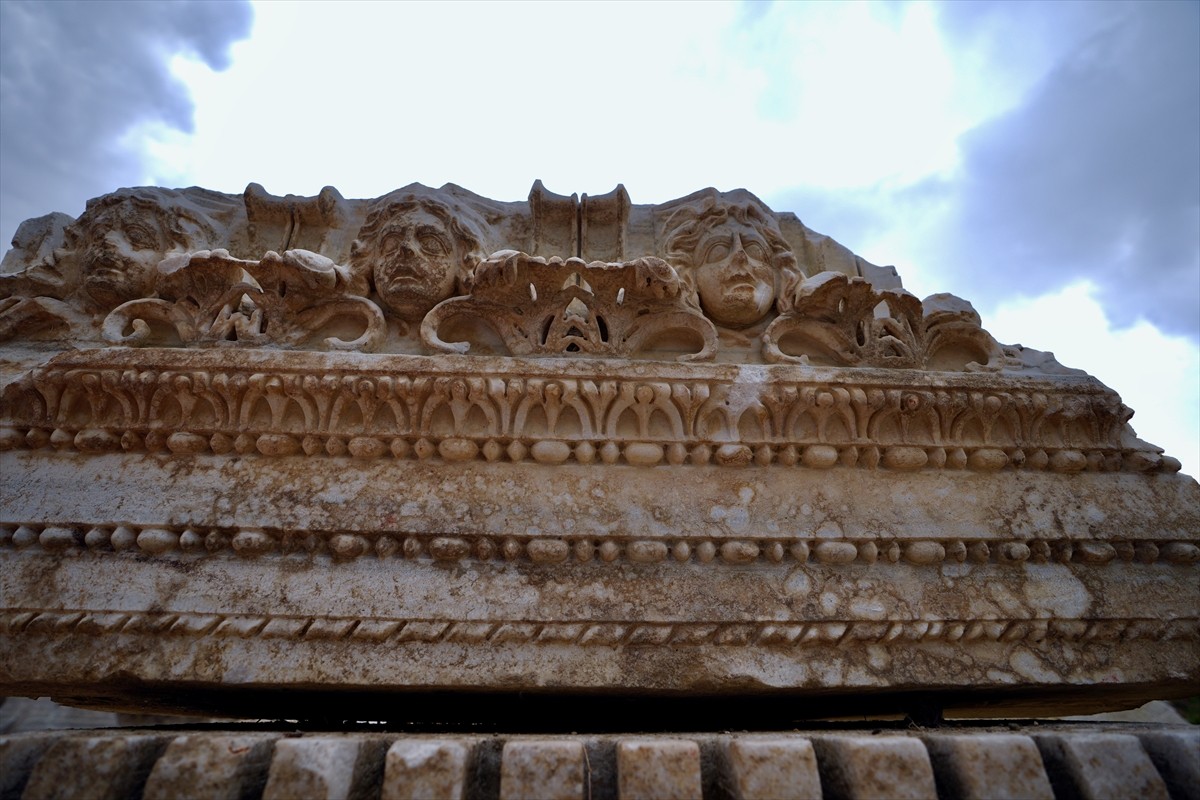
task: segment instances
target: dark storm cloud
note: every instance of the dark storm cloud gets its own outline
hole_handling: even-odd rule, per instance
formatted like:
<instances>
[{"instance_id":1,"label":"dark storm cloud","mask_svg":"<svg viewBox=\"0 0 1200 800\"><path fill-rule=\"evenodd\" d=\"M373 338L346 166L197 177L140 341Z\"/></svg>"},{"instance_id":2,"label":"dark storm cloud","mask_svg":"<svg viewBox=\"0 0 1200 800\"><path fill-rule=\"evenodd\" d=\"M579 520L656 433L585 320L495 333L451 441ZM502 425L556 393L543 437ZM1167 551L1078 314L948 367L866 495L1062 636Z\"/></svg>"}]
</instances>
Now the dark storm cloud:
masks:
<instances>
[{"instance_id":1,"label":"dark storm cloud","mask_svg":"<svg viewBox=\"0 0 1200 800\"><path fill-rule=\"evenodd\" d=\"M78 216L89 198L144 179L140 153L121 145L123 135L140 123L158 122L186 132L191 130L193 106L185 86L169 72L169 60L178 53L194 54L215 70L229 66L229 44L249 34L253 11L246 2L32 2L5 0L0 3L0 237L0 251L5 250L19 222L57 210Z\"/></svg>"},{"instance_id":2,"label":"dark storm cloud","mask_svg":"<svg viewBox=\"0 0 1200 800\"><path fill-rule=\"evenodd\" d=\"M852 246L898 226L913 226L925 235L912 249L921 262L901 270L903 275L915 268L937 276L940 287L967 297L983 310L1012 297L1042 295L1085 277L1094 281L1111 322L1126 326L1144 317L1165 332L1200 338L1200 4L1189 2L1012 4L971 2L939 5L939 21L955 50L1004 66L1058 52L1049 71L1011 111L988 121L960 138L961 170L900 189L881 187L834 193L799 188L772 198L781 208L794 208L809 225Z\"/></svg>"},{"instance_id":3,"label":"dark storm cloud","mask_svg":"<svg viewBox=\"0 0 1200 800\"><path fill-rule=\"evenodd\" d=\"M951 224L951 264L975 290L991 295L1047 292L1077 278L1093 278L1110 318L1120 326L1144 317L1166 332L1200 337L1200 4L1165 2L1134 4L1077 47L1046 76L1027 101L1013 111L970 132L962 140L964 175L950 189L955 199Z\"/></svg>"}]
</instances>

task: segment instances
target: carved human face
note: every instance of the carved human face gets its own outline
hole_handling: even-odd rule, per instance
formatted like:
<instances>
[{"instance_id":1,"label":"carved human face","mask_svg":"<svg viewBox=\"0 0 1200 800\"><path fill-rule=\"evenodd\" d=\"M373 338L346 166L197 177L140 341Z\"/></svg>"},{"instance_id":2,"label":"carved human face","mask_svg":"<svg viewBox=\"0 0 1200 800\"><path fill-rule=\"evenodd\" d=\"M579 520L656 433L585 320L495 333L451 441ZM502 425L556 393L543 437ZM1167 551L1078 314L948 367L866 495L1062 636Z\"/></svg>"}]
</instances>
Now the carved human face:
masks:
<instances>
[{"instance_id":1,"label":"carved human face","mask_svg":"<svg viewBox=\"0 0 1200 800\"><path fill-rule=\"evenodd\" d=\"M406 321L418 322L435 305L453 295L460 264L460 257L454 237L441 220L419 207L398 216L389 222L378 234L375 264L373 268L376 290L382 302Z\"/></svg>"},{"instance_id":2,"label":"carved human face","mask_svg":"<svg viewBox=\"0 0 1200 800\"><path fill-rule=\"evenodd\" d=\"M746 327L762 319L770 310L775 298L775 279L769 243L754 227L731 221L711 231L697 246L694 257L696 285L702 308L709 317L722 326L734 328Z\"/></svg>"},{"instance_id":3,"label":"carved human face","mask_svg":"<svg viewBox=\"0 0 1200 800\"><path fill-rule=\"evenodd\" d=\"M165 236L158 221L150 213L139 213L136 209L119 207L110 210L95 220L86 232L85 242L81 248L81 268L84 290L93 301L108 309L126 301L147 296L152 290L155 267L170 247L169 237Z\"/></svg>"}]
</instances>

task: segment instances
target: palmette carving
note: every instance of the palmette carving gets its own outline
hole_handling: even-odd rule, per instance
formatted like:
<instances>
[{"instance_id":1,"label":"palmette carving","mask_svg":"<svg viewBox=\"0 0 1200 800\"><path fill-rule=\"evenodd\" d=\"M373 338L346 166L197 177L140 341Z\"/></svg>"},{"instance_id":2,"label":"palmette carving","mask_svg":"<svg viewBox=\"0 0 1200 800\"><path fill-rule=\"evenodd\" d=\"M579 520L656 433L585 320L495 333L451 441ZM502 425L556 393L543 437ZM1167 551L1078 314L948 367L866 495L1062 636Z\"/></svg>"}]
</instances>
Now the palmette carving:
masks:
<instances>
[{"instance_id":1,"label":"palmette carving","mask_svg":"<svg viewBox=\"0 0 1200 800\"><path fill-rule=\"evenodd\" d=\"M969 303L949 295L934 295L923 302L901 289L877 290L861 278L852 278L840 273L826 272L799 282L794 288L789 311L776 319L763 334L764 357L769 363L792 362L805 364L939 370L998 370L1006 363L1000 347L980 325L980 318Z\"/></svg>"},{"instance_id":2,"label":"palmette carving","mask_svg":"<svg viewBox=\"0 0 1200 800\"><path fill-rule=\"evenodd\" d=\"M232 343L294 347L316 337L331 322L346 319L363 332L348 340L333 335L324 339L324 345L333 350L374 350L382 341L386 328L382 313L369 299L349 293L350 277L344 268L317 254L302 250L289 250L280 255L270 250L259 262L234 259L227 251L217 250L167 257L158 266L157 298L134 300L117 307L104 321L104 338L116 344L141 345L156 343L151 323L163 323L170 327L184 345L208 345Z\"/></svg>"},{"instance_id":3,"label":"palmette carving","mask_svg":"<svg viewBox=\"0 0 1200 800\"><path fill-rule=\"evenodd\" d=\"M712 325L719 326L723 361L759 361L758 337L773 322L764 353L768 361L806 357L785 340L807 341L813 362L956 369L973 362L1010 371L1040 374L1070 374L1047 353L1005 347L1002 357L967 303L955 300L921 316L901 294L891 293L892 315L868 319L856 303L831 315L827 295L843 274L897 291L900 282L893 269L875 267L788 214L776 214L749 192L706 189L660 205L633 206L622 186L604 196L555 195L538 182L526 202L500 203L450 184L434 190L416 183L375 199L347 200L328 185L316 197L274 196L252 183L240 197L201 189L126 188L92 200L79 220L52 214L23 224L0 274L0 339L147 344L157 323L187 345L380 350L433 353L460 350L437 335L452 310L457 323L473 317L487 344L520 355L577 354L650 357L657 338L657 357L705 360L715 353ZM608 269L634 275L620 300L588 293L578 272L574 289L530 279L540 298L506 306L488 264L518 252L559 259L624 258ZM210 248L226 248L258 282L239 294L235 268L220 286L199 287L194 271L163 280L193 259L222 275ZM338 273L340 301L295 303L263 284L283 269L293 269L288 282L323 294L330 288L320 279L332 267ZM547 311L550 299L564 303L558 321L534 333L533 318ZM350 298L368 295L394 323L390 332L382 329L372 308ZM826 287L809 298L792 288L807 274ZM416 336L424 317L436 304L453 299L424 326L428 336ZM678 272L679 287L655 261L660 256ZM623 322L624 337L609 338L607 326ZM477 284L476 269L492 274L490 288ZM839 289L855 296L869 291L857 284ZM331 326L344 329L336 337L318 329ZM531 256L522 256L520 270L527 271ZM645 318L627 319L635 307ZM273 253L284 252L282 268Z\"/></svg>"},{"instance_id":4,"label":"palmette carving","mask_svg":"<svg viewBox=\"0 0 1200 800\"><path fill-rule=\"evenodd\" d=\"M422 340L434 350L463 353L469 351L469 342L444 342L438 333L444 325L458 317L490 327L512 355L585 355L615 357L631 356L651 348L656 339L679 333L699 344L699 350L676 357L681 361L712 359L716 348L716 331L712 323L687 302L684 284L666 262L652 257L623 263L585 262L576 258L551 260L503 250L478 266L470 295L444 301L428 313L421 326Z\"/></svg>"}]
</instances>

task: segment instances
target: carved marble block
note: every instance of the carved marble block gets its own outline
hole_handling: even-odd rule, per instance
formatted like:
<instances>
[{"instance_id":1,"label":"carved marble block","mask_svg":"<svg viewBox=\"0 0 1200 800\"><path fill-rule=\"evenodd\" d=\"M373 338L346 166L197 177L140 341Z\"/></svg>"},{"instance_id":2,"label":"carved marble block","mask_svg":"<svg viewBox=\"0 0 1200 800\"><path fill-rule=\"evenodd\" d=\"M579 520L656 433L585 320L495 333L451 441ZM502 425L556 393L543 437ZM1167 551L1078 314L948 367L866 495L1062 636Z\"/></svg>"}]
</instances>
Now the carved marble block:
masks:
<instances>
[{"instance_id":1,"label":"carved marble block","mask_svg":"<svg viewBox=\"0 0 1200 800\"><path fill-rule=\"evenodd\" d=\"M1103 708L1196 691L1200 678L1200 487L1162 450L1136 438L1121 398L1094 379L1039 352L995 342L967 301L943 294L921 300L903 290L893 268L876 267L744 191L701 191L659 206L632 205L623 187L600 197L554 195L537 182L526 202L496 202L460 188L412 185L372 200L348 200L328 186L317 197L274 197L254 183L239 197L198 189L124 189L93 201L77 221L59 213L24 223L0 273L0 694L50 695L82 704L261 715L306 702L377 702L450 692L689 696L870 697L899 708L915 696L962 708Z\"/></svg>"}]
</instances>

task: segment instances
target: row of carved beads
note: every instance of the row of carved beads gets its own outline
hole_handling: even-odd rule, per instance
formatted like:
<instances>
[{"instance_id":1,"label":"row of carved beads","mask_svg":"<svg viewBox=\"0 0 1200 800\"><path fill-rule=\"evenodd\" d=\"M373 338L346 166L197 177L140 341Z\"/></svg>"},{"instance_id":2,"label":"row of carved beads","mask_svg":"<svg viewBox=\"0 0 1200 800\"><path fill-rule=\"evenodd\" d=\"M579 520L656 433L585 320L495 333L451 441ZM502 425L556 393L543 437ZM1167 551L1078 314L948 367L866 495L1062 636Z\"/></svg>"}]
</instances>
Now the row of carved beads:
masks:
<instances>
[{"instance_id":1,"label":"row of carved beads","mask_svg":"<svg viewBox=\"0 0 1200 800\"><path fill-rule=\"evenodd\" d=\"M426 460L436 457L445 462L481 460L520 462L529 460L551 466L572 461L581 464L675 465L768 466L773 464L821 469L839 466L910 471L928 468L988 472L1008 468L1058 472L1179 471L1178 460L1149 451L1102 449L1087 450L1039 448L947 447L806 444L697 444L642 442L537 440L533 441L487 439L481 443L468 438L351 437L279 434L170 432L166 430L127 431L7 428L0 431L0 450L56 448L86 452L161 451L179 455L214 454L281 456L303 455L369 459L388 458Z\"/></svg>"},{"instance_id":2,"label":"row of carved beads","mask_svg":"<svg viewBox=\"0 0 1200 800\"><path fill-rule=\"evenodd\" d=\"M135 634L361 642L365 643L566 644L589 646L685 645L752 646L842 646L943 641L952 643L1151 640L1195 640L1200 637L1199 619L1016 619L782 622L569 622L412 620L171 613L142 613L68 610L0 612L0 631L9 635L59 635L73 633L92 635Z\"/></svg>"},{"instance_id":3,"label":"row of carved beads","mask_svg":"<svg viewBox=\"0 0 1200 800\"><path fill-rule=\"evenodd\" d=\"M1099 565L1115 562L1190 564L1200 562L1200 546L1184 541L1110 541L1058 539L971 541L960 540L876 541L812 539L751 539L717 540L704 538L634 539L579 537L447 536L300 532L274 533L256 528L243 530L152 527L136 528L129 525L84 527L20 525L0 525L0 544L22 549L35 546L51 551L84 548L95 551L128 551L156 555L177 551L200 554L231 550L244 558L274 553L327 554L337 560L349 560L373 554L379 558L429 559L441 562L506 560L546 564L626 561L639 564L685 562L741 564L794 562L833 565L896 563L927 565L946 563L1011 564L1059 562Z\"/></svg>"}]
</instances>

